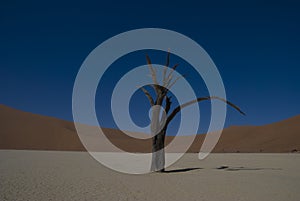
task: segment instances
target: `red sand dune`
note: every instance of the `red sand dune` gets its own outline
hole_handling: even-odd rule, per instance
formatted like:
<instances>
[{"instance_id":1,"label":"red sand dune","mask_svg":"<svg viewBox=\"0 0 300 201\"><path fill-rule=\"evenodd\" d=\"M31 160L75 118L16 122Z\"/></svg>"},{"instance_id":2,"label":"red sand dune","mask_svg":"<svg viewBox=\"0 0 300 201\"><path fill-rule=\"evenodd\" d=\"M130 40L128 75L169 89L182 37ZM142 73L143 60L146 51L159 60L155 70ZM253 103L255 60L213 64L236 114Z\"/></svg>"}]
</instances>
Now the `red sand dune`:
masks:
<instances>
[{"instance_id":1,"label":"red sand dune","mask_svg":"<svg viewBox=\"0 0 300 201\"><path fill-rule=\"evenodd\" d=\"M0 105L0 149L21 149L44 150L56 150L83 151L85 150L77 134L73 123L55 118L43 116L21 111L2 105ZM224 129L221 137L217 145L214 150L214 152L277 152L291 152L300 150L300 115L280 122L262 126L234 126ZM114 129L104 129L106 136L116 145L124 150L132 152L149 152L151 149L151 139L144 140L136 139L124 135L121 131ZM199 151L205 135L197 135L194 142L188 152L197 152ZM171 141L173 137L167 137L167 142ZM103 147L102 151L110 151Z\"/></svg>"}]
</instances>

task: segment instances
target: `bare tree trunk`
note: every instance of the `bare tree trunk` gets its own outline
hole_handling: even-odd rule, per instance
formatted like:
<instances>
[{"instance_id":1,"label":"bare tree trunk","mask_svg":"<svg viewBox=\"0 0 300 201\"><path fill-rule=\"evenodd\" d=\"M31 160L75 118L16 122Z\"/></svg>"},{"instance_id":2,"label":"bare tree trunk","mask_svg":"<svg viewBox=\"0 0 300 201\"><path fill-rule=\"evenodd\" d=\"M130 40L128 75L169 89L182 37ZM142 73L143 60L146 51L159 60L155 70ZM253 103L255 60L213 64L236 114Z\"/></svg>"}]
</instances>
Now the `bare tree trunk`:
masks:
<instances>
[{"instance_id":1,"label":"bare tree trunk","mask_svg":"<svg viewBox=\"0 0 300 201\"><path fill-rule=\"evenodd\" d=\"M164 121L160 119L160 114L162 102L163 98L159 94L156 104L156 106L160 106L158 107L154 107L152 113L151 123L152 141L152 154L151 171L159 172L163 172L164 171L165 163L165 155L164 146L165 142L166 126L164 125ZM162 115L162 119L166 118Z\"/></svg>"},{"instance_id":2,"label":"bare tree trunk","mask_svg":"<svg viewBox=\"0 0 300 201\"><path fill-rule=\"evenodd\" d=\"M152 158L151 167L151 171L159 172L163 172L165 167L165 153L164 149L165 143L165 137L166 131L167 130L163 129L157 135L153 136L152 141Z\"/></svg>"}]
</instances>

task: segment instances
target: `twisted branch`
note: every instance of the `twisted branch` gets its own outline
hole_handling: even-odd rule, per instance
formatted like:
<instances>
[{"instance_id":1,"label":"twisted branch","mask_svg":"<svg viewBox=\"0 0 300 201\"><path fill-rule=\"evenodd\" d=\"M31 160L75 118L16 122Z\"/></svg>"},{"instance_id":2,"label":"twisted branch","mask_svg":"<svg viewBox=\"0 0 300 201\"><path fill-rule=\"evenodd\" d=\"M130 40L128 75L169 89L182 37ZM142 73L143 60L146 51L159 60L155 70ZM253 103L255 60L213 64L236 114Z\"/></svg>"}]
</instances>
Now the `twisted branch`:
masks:
<instances>
[{"instance_id":1,"label":"twisted branch","mask_svg":"<svg viewBox=\"0 0 300 201\"><path fill-rule=\"evenodd\" d=\"M149 101L151 106L154 106L154 101L149 92L143 87L141 87L141 89L144 93L148 99Z\"/></svg>"},{"instance_id":2,"label":"twisted branch","mask_svg":"<svg viewBox=\"0 0 300 201\"><path fill-rule=\"evenodd\" d=\"M179 106L174 109L167 119L166 123L166 127L170 122L173 118L174 118L176 114L182 110L184 108L195 103L200 102L206 100L210 100L215 99L220 100L224 102L232 107L241 113L241 114L246 115L239 107L234 104L230 102L225 99L215 96L210 96L212 97L207 96L209 97L204 97L198 98L194 100L190 101Z\"/></svg>"}]
</instances>

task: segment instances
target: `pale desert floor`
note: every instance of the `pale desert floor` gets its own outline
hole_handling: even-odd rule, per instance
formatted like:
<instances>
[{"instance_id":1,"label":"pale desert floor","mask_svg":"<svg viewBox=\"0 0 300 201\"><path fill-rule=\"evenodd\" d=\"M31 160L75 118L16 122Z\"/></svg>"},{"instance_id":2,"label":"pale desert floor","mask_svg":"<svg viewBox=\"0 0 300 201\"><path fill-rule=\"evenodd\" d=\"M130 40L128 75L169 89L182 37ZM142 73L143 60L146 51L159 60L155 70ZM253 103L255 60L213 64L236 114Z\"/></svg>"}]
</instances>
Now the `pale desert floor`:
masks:
<instances>
[{"instance_id":1,"label":"pale desert floor","mask_svg":"<svg viewBox=\"0 0 300 201\"><path fill-rule=\"evenodd\" d=\"M102 166L85 152L34 151L11 151L1 150L0 155L0 201L17 201L21 200L28 201L69 201L84 200L91 201L96 200L107 201L112 200L165 201L169 200L178 201L206 200L211 201L277 201L300 201L300 154L212 154L204 160L199 161L196 154L187 154L175 164L168 168L169 173L154 173L142 175L130 175L116 172ZM215 169L223 165L230 166L225 169Z\"/></svg>"}]
</instances>

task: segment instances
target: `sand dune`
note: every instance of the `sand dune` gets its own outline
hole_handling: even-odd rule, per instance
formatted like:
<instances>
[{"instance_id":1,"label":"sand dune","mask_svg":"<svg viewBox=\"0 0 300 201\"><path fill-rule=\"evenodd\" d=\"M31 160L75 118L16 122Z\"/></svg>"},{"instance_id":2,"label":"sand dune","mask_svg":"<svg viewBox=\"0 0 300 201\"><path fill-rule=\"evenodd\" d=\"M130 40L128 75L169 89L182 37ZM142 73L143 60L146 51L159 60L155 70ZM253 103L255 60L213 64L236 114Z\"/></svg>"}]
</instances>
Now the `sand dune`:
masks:
<instances>
[{"instance_id":1,"label":"sand dune","mask_svg":"<svg viewBox=\"0 0 300 201\"><path fill-rule=\"evenodd\" d=\"M0 105L0 149L20 149L43 150L78 151L85 150L77 134L73 123L55 118L43 116L21 111L2 105ZM285 152L290 152L300 150L300 115L280 122L262 126L234 126L224 129L221 137L213 152L272 152L276 153ZM117 146L124 150L132 152L150 152L151 148L151 139L144 140L140 139L135 139L125 135L121 131L114 129L103 129L107 137ZM205 135L197 135L194 142L188 152L197 152L199 151ZM167 142L171 141L173 137L168 137ZM103 147L103 151L110 151Z\"/></svg>"}]
</instances>

